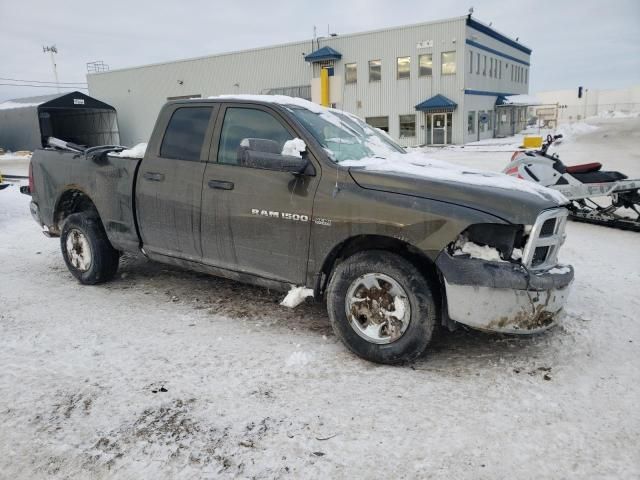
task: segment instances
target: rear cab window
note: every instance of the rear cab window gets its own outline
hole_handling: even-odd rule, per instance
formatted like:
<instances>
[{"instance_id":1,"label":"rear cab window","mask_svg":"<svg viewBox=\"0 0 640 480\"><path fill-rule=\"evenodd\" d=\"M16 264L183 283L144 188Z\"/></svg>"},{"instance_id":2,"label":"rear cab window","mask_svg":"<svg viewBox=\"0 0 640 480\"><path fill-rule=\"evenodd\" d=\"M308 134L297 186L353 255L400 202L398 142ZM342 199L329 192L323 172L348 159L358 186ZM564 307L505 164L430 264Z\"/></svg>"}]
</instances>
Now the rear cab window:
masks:
<instances>
[{"instance_id":1,"label":"rear cab window","mask_svg":"<svg viewBox=\"0 0 640 480\"><path fill-rule=\"evenodd\" d=\"M173 113L165 131L160 150L160 157L164 158L191 161L200 161L202 149L213 108L210 106L200 106L198 107L183 107L176 109Z\"/></svg>"}]
</instances>

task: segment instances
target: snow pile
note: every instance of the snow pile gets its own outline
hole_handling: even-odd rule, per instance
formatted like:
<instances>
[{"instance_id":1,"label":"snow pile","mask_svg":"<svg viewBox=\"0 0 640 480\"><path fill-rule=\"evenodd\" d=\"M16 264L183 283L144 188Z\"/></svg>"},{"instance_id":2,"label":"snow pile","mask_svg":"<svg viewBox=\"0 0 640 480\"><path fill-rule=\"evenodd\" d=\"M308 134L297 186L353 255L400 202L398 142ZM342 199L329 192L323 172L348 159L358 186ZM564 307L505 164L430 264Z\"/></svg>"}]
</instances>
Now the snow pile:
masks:
<instances>
[{"instance_id":1,"label":"snow pile","mask_svg":"<svg viewBox=\"0 0 640 480\"><path fill-rule=\"evenodd\" d=\"M470 241L464 237L455 242L453 256L468 255L472 258L488 261L501 262L506 261L502 259L498 250L487 245L480 245Z\"/></svg>"},{"instance_id":2,"label":"snow pile","mask_svg":"<svg viewBox=\"0 0 640 480\"><path fill-rule=\"evenodd\" d=\"M600 127L583 122L576 122L574 123L570 123L562 124L557 128L556 132L563 135L563 140L567 140L575 137L591 133L598 129Z\"/></svg>"},{"instance_id":3,"label":"snow pile","mask_svg":"<svg viewBox=\"0 0 640 480\"><path fill-rule=\"evenodd\" d=\"M360 167L366 170L385 172L394 172L418 176L429 179L439 180L525 192L562 204L569 202L561 193L534 183L525 181L503 174L468 168L463 168L445 161L432 159L417 150L406 154L397 153L388 154L386 158L371 158L360 160L352 160L340 162L340 165L350 167Z\"/></svg>"},{"instance_id":4,"label":"snow pile","mask_svg":"<svg viewBox=\"0 0 640 480\"><path fill-rule=\"evenodd\" d=\"M294 139L286 141L283 146L281 153L283 155L290 156L301 157L301 153L306 150L306 144L302 139L298 138L294 138Z\"/></svg>"},{"instance_id":5,"label":"snow pile","mask_svg":"<svg viewBox=\"0 0 640 480\"><path fill-rule=\"evenodd\" d=\"M303 302L308 297L313 297L314 293L313 290L302 286L298 287L293 286L279 305L284 306L290 308L294 308Z\"/></svg>"},{"instance_id":6,"label":"snow pile","mask_svg":"<svg viewBox=\"0 0 640 480\"><path fill-rule=\"evenodd\" d=\"M636 118L640 117L640 112L617 111L613 110L609 110L607 111L603 111L598 113L597 118L610 118L619 119L632 118Z\"/></svg>"},{"instance_id":7,"label":"snow pile","mask_svg":"<svg viewBox=\"0 0 640 480\"><path fill-rule=\"evenodd\" d=\"M148 143L139 143L132 148L128 149L118 152L111 153L108 155L120 157L135 158L143 159L144 157Z\"/></svg>"},{"instance_id":8,"label":"snow pile","mask_svg":"<svg viewBox=\"0 0 640 480\"><path fill-rule=\"evenodd\" d=\"M515 105L526 106L541 105L542 103L538 98L532 95L521 94L519 95L514 95L506 96L504 100L504 105Z\"/></svg>"}]
</instances>

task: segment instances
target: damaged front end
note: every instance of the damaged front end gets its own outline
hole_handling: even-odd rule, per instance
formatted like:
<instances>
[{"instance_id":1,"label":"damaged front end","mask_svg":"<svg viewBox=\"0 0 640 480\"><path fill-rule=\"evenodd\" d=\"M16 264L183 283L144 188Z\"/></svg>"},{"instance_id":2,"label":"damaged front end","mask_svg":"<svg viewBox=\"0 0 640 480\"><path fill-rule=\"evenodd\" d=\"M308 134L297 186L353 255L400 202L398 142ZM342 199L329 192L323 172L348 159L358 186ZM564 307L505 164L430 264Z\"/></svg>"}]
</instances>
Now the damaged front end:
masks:
<instances>
[{"instance_id":1,"label":"damaged front end","mask_svg":"<svg viewBox=\"0 0 640 480\"><path fill-rule=\"evenodd\" d=\"M557 322L567 299L574 274L573 267L557 264L557 254L566 237L564 231L568 212L563 208L543 211L533 226L486 224L472 226L437 257L436 264L442 274L446 292L448 319L480 330L516 334L530 334L546 330Z\"/></svg>"}]
</instances>

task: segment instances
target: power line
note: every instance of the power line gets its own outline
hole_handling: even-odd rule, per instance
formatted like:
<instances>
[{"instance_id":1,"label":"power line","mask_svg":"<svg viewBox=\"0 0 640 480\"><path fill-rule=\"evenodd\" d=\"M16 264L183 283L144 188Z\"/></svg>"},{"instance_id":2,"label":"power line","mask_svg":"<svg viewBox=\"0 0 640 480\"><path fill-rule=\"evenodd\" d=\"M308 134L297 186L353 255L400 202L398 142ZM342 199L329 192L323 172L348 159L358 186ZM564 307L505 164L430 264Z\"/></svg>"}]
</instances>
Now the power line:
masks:
<instances>
[{"instance_id":1,"label":"power line","mask_svg":"<svg viewBox=\"0 0 640 480\"><path fill-rule=\"evenodd\" d=\"M0 78L0 80L10 81L25 82L33 83L50 84L55 84L56 82L45 81L29 80L22 79L4 78ZM84 82L58 82L62 85L63 84L71 85L80 84L85 85L88 83Z\"/></svg>"},{"instance_id":2,"label":"power line","mask_svg":"<svg viewBox=\"0 0 640 480\"><path fill-rule=\"evenodd\" d=\"M26 87L52 88L50 89L56 88L56 85L40 85L20 84L0 83L0 86L5 86ZM88 90L88 87L72 86L64 86L62 85L58 88L77 89L83 89Z\"/></svg>"}]
</instances>

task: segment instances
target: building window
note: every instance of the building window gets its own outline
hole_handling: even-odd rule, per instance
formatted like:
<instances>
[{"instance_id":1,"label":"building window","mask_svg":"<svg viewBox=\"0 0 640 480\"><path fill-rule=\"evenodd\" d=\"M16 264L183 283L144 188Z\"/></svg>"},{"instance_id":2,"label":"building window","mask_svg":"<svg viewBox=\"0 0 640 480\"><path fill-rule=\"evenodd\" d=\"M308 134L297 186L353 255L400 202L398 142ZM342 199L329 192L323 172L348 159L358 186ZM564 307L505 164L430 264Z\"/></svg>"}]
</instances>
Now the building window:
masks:
<instances>
[{"instance_id":1,"label":"building window","mask_svg":"<svg viewBox=\"0 0 640 480\"><path fill-rule=\"evenodd\" d=\"M416 117L415 113L410 115L399 115L400 138L415 137L416 133Z\"/></svg>"},{"instance_id":2,"label":"building window","mask_svg":"<svg viewBox=\"0 0 640 480\"><path fill-rule=\"evenodd\" d=\"M485 117L486 113L485 111L478 111L479 125L479 132L482 133L486 131L486 122L485 122L481 120Z\"/></svg>"},{"instance_id":3,"label":"building window","mask_svg":"<svg viewBox=\"0 0 640 480\"><path fill-rule=\"evenodd\" d=\"M444 75L451 75L456 73L456 51L451 51L449 52L442 52L441 57L441 63L442 69L441 73Z\"/></svg>"},{"instance_id":4,"label":"building window","mask_svg":"<svg viewBox=\"0 0 640 480\"><path fill-rule=\"evenodd\" d=\"M199 161L202 148L212 111L212 107L186 107L176 109L170 119L163 138L160 150L160 157L179 160Z\"/></svg>"},{"instance_id":5,"label":"building window","mask_svg":"<svg viewBox=\"0 0 640 480\"><path fill-rule=\"evenodd\" d=\"M369 63L369 81L371 82L380 81L381 79L381 60L370 60Z\"/></svg>"},{"instance_id":6,"label":"building window","mask_svg":"<svg viewBox=\"0 0 640 480\"><path fill-rule=\"evenodd\" d=\"M488 121L487 126L488 124L488 129L491 133L493 130L493 120L494 112L491 110L487 112L488 114Z\"/></svg>"},{"instance_id":7,"label":"building window","mask_svg":"<svg viewBox=\"0 0 640 480\"><path fill-rule=\"evenodd\" d=\"M498 78L501 79L502 79L502 62L503 61L499 60L498 71Z\"/></svg>"},{"instance_id":8,"label":"building window","mask_svg":"<svg viewBox=\"0 0 640 480\"><path fill-rule=\"evenodd\" d=\"M477 53L476 58L476 74L480 75L480 53Z\"/></svg>"},{"instance_id":9,"label":"building window","mask_svg":"<svg viewBox=\"0 0 640 480\"><path fill-rule=\"evenodd\" d=\"M474 134L475 132L475 126L476 122L475 118L476 112L474 111L469 111L468 114L468 120L467 133L470 134Z\"/></svg>"},{"instance_id":10,"label":"building window","mask_svg":"<svg viewBox=\"0 0 640 480\"><path fill-rule=\"evenodd\" d=\"M487 68L487 56L485 55L483 55L483 73L482 71L483 76L486 76Z\"/></svg>"},{"instance_id":11,"label":"building window","mask_svg":"<svg viewBox=\"0 0 640 480\"><path fill-rule=\"evenodd\" d=\"M365 118L366 123L387 133L389 132L388 116L381 116L379 117L369 117Z\"/></svg>"},{"instance_id":12,"label":"building window","mask_svg":"<svg viewBox=\"0 0 640 480\"><path fill-rule=\"evenodd\" d=\"M418 56L419 68L419 76L432 76L432 69L433 65L432 54L423 54Z\"/></svg>"},{"instance_id":13,"label":"building window","mask_svg":"<svg viewBox=\"0 0 640 480\"><path fill-rule=\"evenodd\" d=\"M528 84L528 69L525 69L525 84Z\"/></svg>"},{"instance_id":14,"label":"building window","mask_svg":"<svg viewBox=\"0 0 640 480\"><path fill-rule=\"evenodd\" d=\"M515 68L512 64L511 73L511 82L514 82L514 76Z\"/></svg>"},{"instance_id":15,"label":"building window","mask_svg":"<svg viewBox=\"0 0 640 480\"><path fill-rule=\"evenodd\" d=\"M493 58L489 58L490 65L489 66L489 77L493 77Z\"/></svg>"},{"instance_id":16,"label":"building window","mask_svg":"<svg viewBox=\"0 0 640 480\"><path fill-rule=\"evenodd\" d=\"M397 78L400 79L410 78L410 71L411 57L397 57Z\"/></svg>"},{"instance_id":17,"label":"building window","mask_svg":"<svg viewBox=\"0 0 640 480\"><path fill-rule=\"evenodd\" d=\"M357 81L357 64L355 63L347 63L349 64L345 64L345 83L349 84L358 82Z\"/></svg>"},{"instance_id":18,"label":"building window","mask_svg":"<svg viewBox=\"0 0 640 480\"><path fill-rule=\"evenodd\" d=\"M472 74L473 72L473 61L474 55L472 51L468 52L470 53L469 60L470 58L469 67L469 73Z\"/></svg>"}]
</instances>

